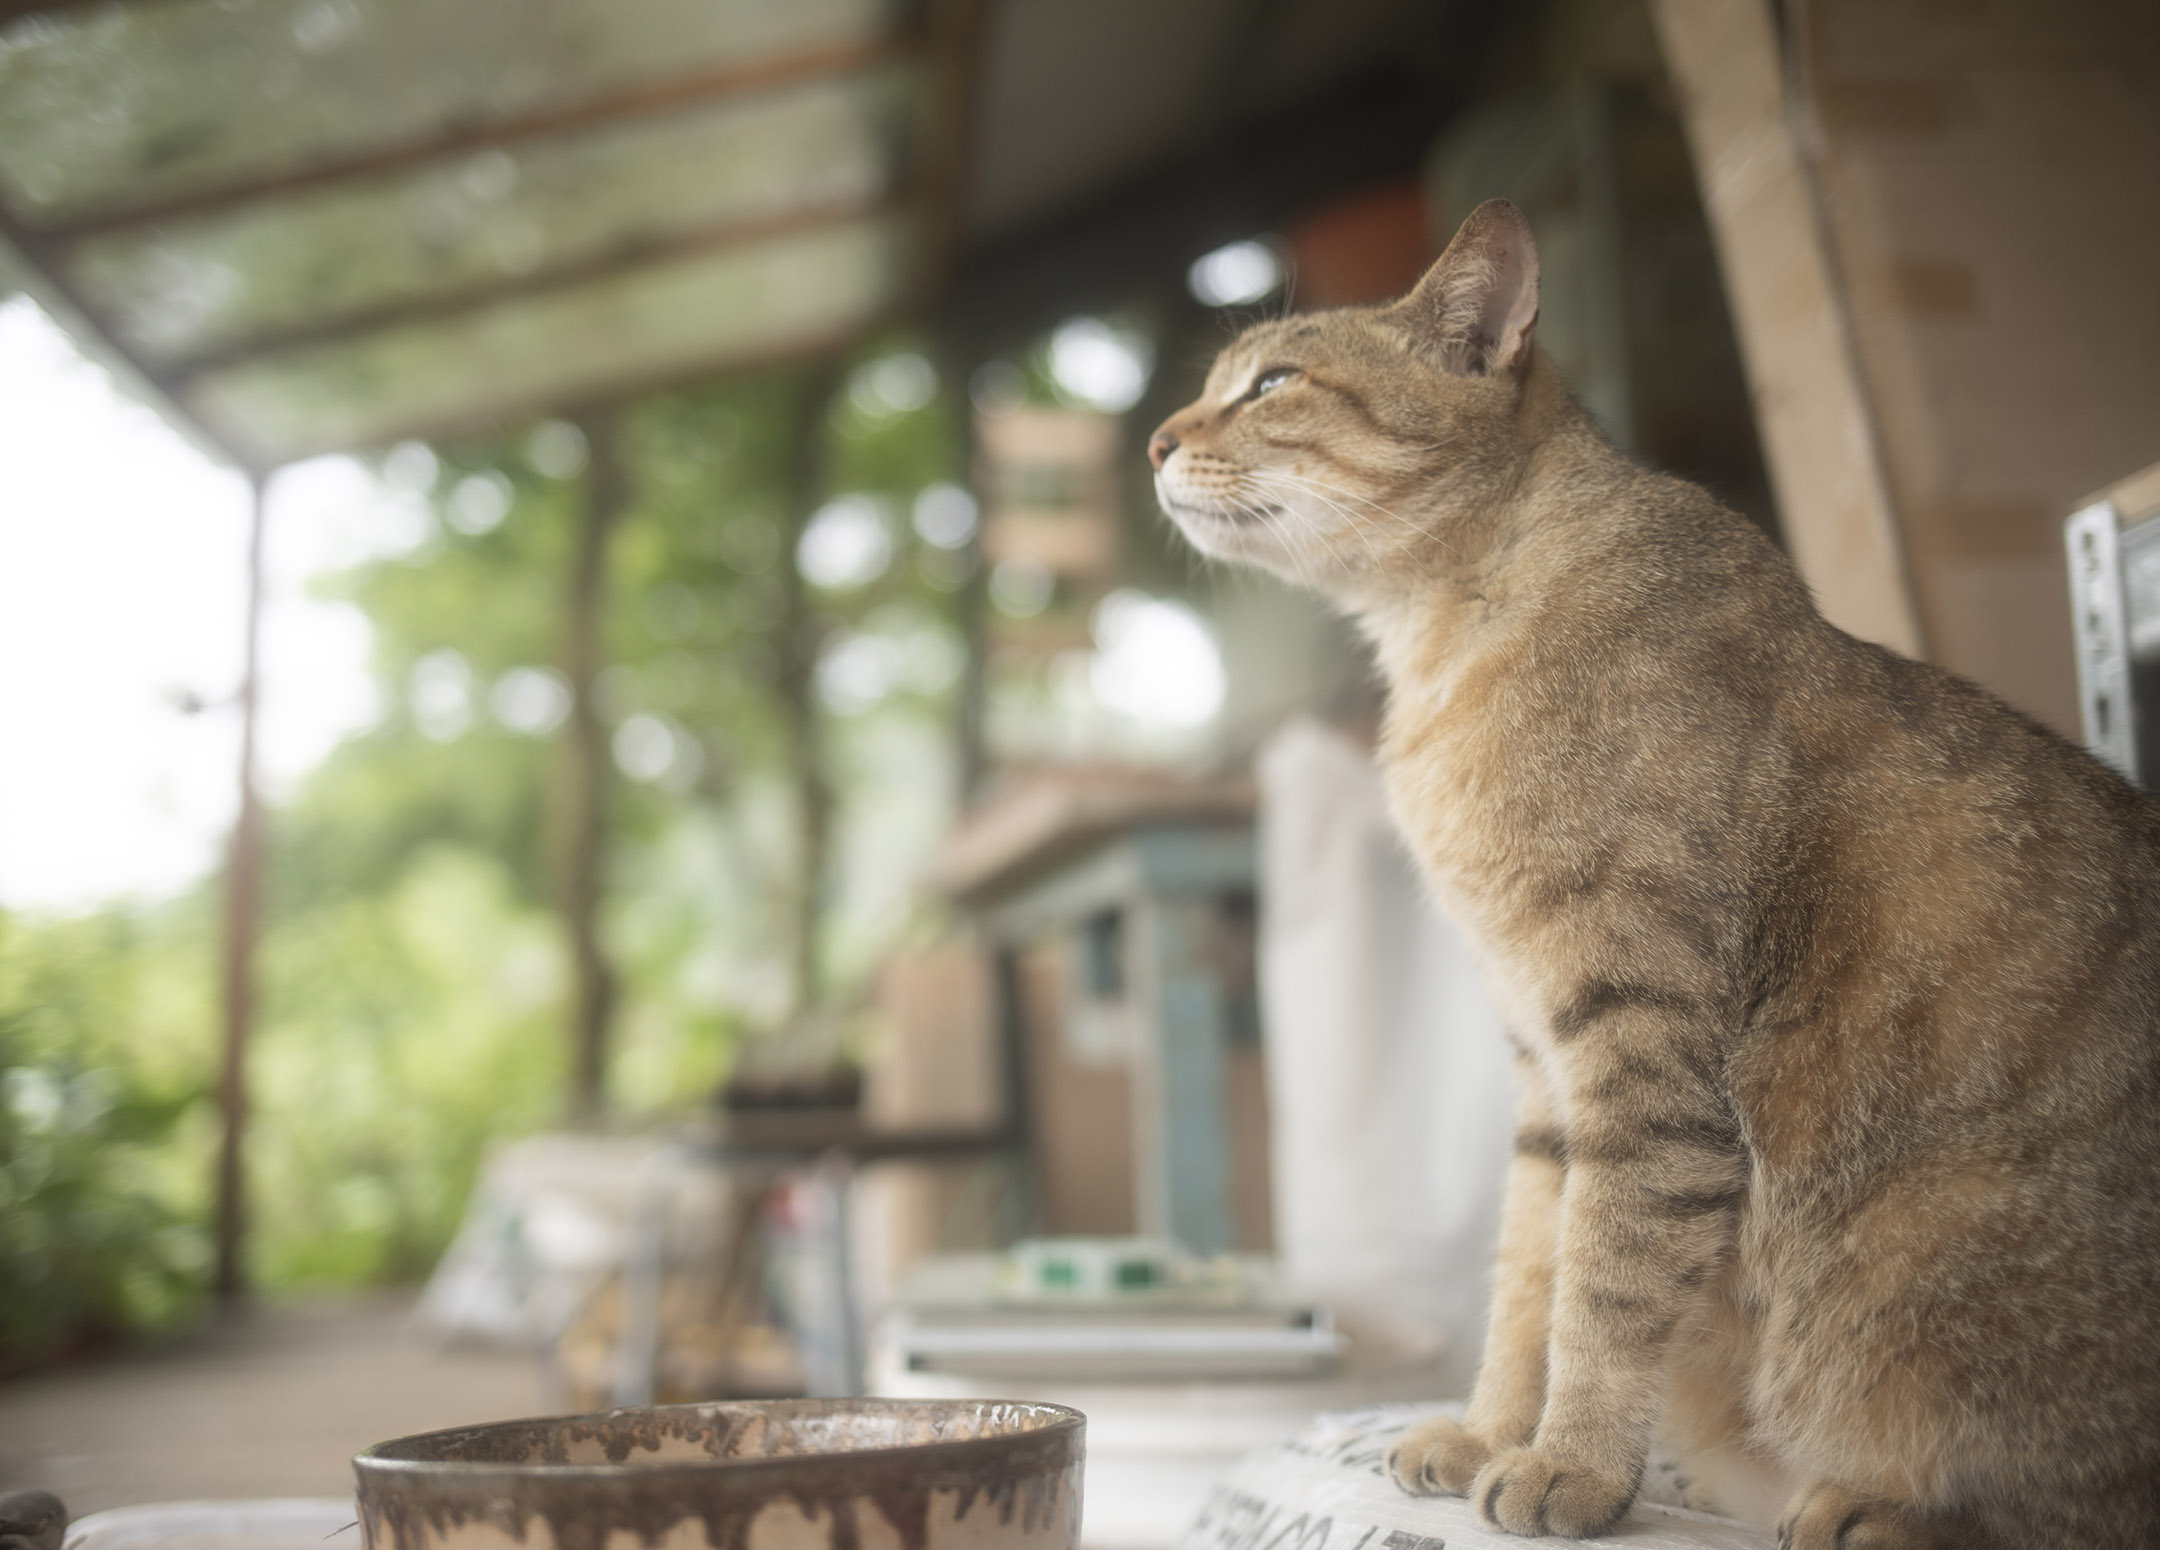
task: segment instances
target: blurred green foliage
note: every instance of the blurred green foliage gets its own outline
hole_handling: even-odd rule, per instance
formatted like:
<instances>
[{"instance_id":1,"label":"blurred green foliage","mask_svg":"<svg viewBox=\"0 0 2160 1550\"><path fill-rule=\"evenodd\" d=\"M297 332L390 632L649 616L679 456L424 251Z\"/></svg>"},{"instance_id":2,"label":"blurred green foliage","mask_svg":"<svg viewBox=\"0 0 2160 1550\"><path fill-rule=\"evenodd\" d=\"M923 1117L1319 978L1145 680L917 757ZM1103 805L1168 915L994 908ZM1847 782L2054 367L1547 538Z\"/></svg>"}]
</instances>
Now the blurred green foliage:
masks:
<instances>
[{"instance_id":1,"label":"blurred green foliage","mask_svg":"<svg viewBox=\"0 0 2160 1550\"><path fill-rule=\"evenodd\" d=\"M383 715L337 750L273 810L250 1091L250 1272L268 1290L422 1277L449 1238L488 1145L558 1120L566 1083L565 958L549 900L548 791L556 749L547 704L581 481L558 425L547 456L531 436L393 455L385 470L431 513L420 540L322 583L370 619ZM788 916L772 902L795 884L778 669L787 451L806 383L780 377L656 399L618 424L633 497L610 550L600 705L622 769L609 795L610 885L601 925L623 983L609 1080L613 1109L629 1123L698 1101L721 1079L737 1047L784 1011ZM106 1333L169 1327L200 1303L216 1133L218 883L210 878L186 898L59 921L0 917L0 1366L49 1359ZM950 815L958 559L911 534L907 506L924 484L953 475L958 455L947 394L902 405L843 391L823 424L829 493L868 493L891 542L880 574L813 598L816 639L899 665L824 711L840 838L821 889L833 992L844 999L909 917L912 878Z\"/></svg>"},{"instance_id":2,"label":"blurred green foliage","mask_svg":"<svg viewBox=\"0 0 2160 1550\"><path fill-rule=\"evenodd\" d=\"M201 909L184 904L150 920L119 911L33 926L0 912L0 1292L0 1372L138 1329L169 1327L190 1312L209 1253L200 1226L209 1183L202 1031L212 1011L206 991L215 945Z\"/></svg>"}]
</instances>

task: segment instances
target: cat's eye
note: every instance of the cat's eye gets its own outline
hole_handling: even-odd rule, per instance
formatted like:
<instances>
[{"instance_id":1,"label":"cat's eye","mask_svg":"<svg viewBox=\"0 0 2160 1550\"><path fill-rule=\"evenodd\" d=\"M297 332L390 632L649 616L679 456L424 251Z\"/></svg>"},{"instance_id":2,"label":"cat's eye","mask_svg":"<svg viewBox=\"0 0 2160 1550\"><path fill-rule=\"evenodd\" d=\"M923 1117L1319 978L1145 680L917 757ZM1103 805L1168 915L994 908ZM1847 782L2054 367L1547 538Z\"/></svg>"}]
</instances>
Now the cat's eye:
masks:
<instances>
[{"instance_id":1,"label":"cat's eye","mask_svg":"<svg viewBox=\"0 0 2160 1550\"><path fill-rule=\"evenodd\" d=\"M1276 367L1265 370L1258 375L1249 391L1248 397L1256 398L1272 391L1286 381L1297 374L1296 368Z\"/></svg>"}]
</instances>

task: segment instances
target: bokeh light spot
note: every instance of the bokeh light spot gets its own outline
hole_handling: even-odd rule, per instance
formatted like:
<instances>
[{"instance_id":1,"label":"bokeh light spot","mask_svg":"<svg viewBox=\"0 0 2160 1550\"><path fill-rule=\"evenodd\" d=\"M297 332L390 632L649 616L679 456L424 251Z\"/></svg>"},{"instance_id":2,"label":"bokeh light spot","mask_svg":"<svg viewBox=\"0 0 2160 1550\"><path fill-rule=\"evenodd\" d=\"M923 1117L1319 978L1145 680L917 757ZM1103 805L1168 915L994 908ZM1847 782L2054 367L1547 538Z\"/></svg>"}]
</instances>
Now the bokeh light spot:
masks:
<instances>
[{"instance_id":1,"label":"bokeh light spot","mask_svg":"<svg viewBox=\"0 0 2160 1550\"><path fill-rule=\"evenodd\" d=\"M1265 298L1280 286L1284 277L1281 262L1271 247L1255 239L1229 243L1197 259L1188 270L1188 286L1193 296L1204 305L1218 307L1247 305Z\"/></svg>"},{"instance_id":2,"label":"bokeh light spot","mask_svg":"<svg viewBox=\"0 0 2160 1550\"><path fill-rule=\"evenodd\" d=\"M850 590L866 584L884 573L892 557L892 538L882 503L869 495L851 494L838 497L819 509L806 526L798 545L797 561L801 574L814 585L829 590Z\"/></svg>"},{"instance_id":3,"label":"bokeh light spot","mask_svg":"<svg viewBox=\"0 0 2160 1550\"><path fill-rule=\"evenodd\" d=\"M1121 413L1135 405L1146 389L1153 365L1152 350L1145 338L1132 330L1117 328L1097 317L1076 317L1059 326L1050 339L1049 369L1060 390L1085 405L1107 413Z\"/></svg>"},{"instance_id":4,"label":"bokeh light spot","mask_svg":"<svg viewBox=\"0 0 2160 1550\"><path fill-rule=\"evenodd\" d=\"M1212 633L1197 613L1181 601L1154 598L1134 589L1121 589L1106 596L1096 609L1092 627L1097 647L1089 672L1089 686L1102 704L1141 721L1176 727L1196 727L1211 721L1222 706L1226 688L1224 664Z\"/></svg>"},{"instance_id":5,"label":"bokeh light spot","mask_svg":"<svg viewBox=\"0 0 2160 1550\"><path fill-rule=\"evenodd\" d=\"M989 587L992 602L1004 613L1015 618L1028 618L1040 614L1050 603L1055 591L1055 579L1048 569L1033 560L1014 558L999 563L992 572Z\"/></svg>"},{"instance_id":6,"label":"bokeh light spot","mask_svg":"<svg viewBox=\"0 0 2160 1550\"><path fill-rule=\"evenodd\" d=\"M954 550L963 547L976 533L980 511L974 496L960 485L940 482L927 486L915 498L912 514L914 530L925 542L939 549Z\"/></svg>"},{"instance_id":7,"label":"bokeh light spot","mask_svg":"<svg viewBox=\"0 0 2160 1550\"><path fill-rule=\"evenodd\" d=\"M455 530L468 536L480 536L499 526L509 512L514 492L509 480L498 471L490 470L468 476L457 483L447 503L446 519Z\"/></svg>"}]
</instances>

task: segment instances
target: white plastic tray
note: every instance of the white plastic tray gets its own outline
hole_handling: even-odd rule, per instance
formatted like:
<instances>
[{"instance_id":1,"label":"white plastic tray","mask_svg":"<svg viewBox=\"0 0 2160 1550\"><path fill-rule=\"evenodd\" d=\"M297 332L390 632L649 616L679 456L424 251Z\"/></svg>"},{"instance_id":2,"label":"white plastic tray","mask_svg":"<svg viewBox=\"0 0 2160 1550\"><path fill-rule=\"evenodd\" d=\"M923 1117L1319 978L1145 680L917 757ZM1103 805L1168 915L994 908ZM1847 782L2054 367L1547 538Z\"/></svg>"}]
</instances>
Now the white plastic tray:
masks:
<instances>
[{"instance_id":1,"label":"white plastic tray","mask_svg":"<svg viewBox=\"0 0 2160 1550\"><path fill-rule=\"evenodd\" d=\"M321 1497L256 1500L168 1502L112 1509L87 1516L70 1525L63 1550L361 1550L356 1509L351 1501Z\"/></svg>"}]
</instances>

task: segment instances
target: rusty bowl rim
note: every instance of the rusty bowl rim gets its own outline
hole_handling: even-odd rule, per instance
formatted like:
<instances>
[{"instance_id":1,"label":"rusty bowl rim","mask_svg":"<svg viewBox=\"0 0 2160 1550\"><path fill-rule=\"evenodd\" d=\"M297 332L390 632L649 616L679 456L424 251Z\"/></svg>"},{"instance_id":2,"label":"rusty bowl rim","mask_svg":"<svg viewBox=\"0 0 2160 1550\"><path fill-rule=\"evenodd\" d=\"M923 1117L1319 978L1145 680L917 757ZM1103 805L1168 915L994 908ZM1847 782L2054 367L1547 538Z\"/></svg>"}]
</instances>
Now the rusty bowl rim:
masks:
<instances>
[{"instance_id":1,"label":"rusty bowl rim","mask_svg":"<svg viewBox=\"0 0 2160 1550\"><path fill-rule=\"evenodd\" d=\"M879 1463L908 1458L928 1468L959 1461L1002 1446L1043 1447L1070 1440L1075 1462L1084 1462L1085 1414L1070 1406L1046 1401L992 1398L919 1399L891 1397L695 1401L665 1405L616 1407L597 1411L515 1418L437 1429L379 1441L354 1455L351 1461L363 1489L370 1475L383 1481L436 1476L447 1483L510 1479L534 1481L651 1480L678 1474L710 1474L718 1480L746 1481L747 1477L801 1473L842 1460ZM438 1439L471 1437L510 1426L603 1421L621 1415L708 1411L737 1407L784 1413L820 1413L846 1407L877 1411L927 1407L999 1406L1045 1413L1051 1418L1043 1425L1000 1434L834 1452L669 1460L635 1464L606 1462L566 1464L386 1457L379 1450Z\"/></svg>"}]
</instances>

